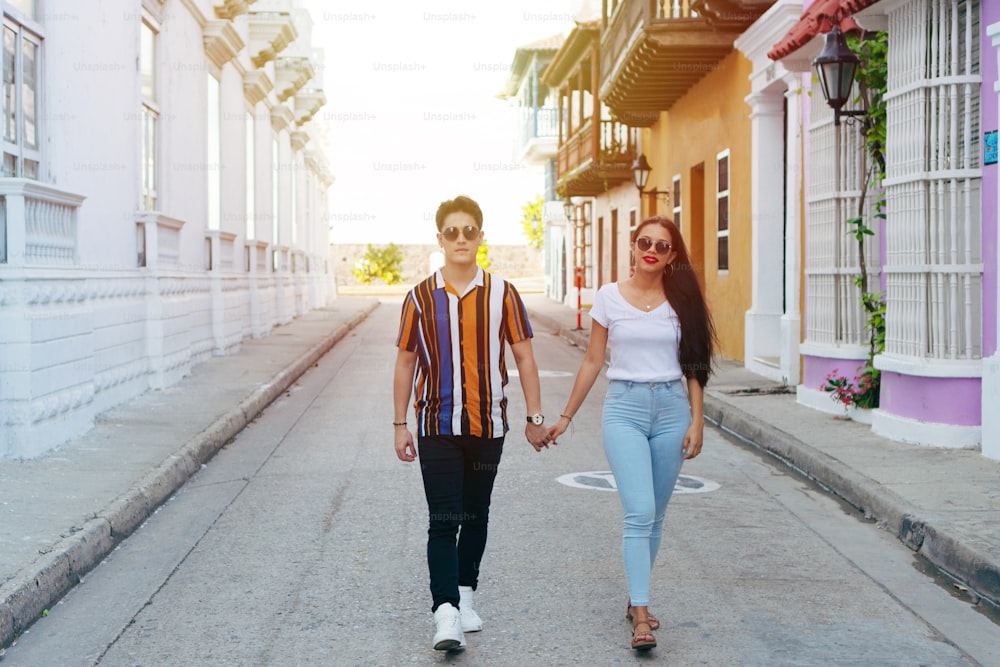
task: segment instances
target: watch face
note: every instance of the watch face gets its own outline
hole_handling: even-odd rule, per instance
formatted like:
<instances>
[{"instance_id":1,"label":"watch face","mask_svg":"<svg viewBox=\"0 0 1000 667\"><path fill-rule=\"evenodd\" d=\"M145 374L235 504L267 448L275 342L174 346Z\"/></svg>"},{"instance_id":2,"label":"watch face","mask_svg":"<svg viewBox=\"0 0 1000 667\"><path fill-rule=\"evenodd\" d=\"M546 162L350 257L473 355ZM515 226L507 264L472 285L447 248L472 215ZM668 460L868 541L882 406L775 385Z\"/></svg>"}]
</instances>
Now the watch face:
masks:
<instances>
[{"instance_id":1,"label":"watch face","mask_svg":"<svg viewBox=\"0 0 1000 667\"><path fill-rule=\"evenodd\" d=\"M538 414L531 416L531 420L533 424L539 425L543 424L544 420L544 418L541 414Z\"/></svg>"}]
</instances>

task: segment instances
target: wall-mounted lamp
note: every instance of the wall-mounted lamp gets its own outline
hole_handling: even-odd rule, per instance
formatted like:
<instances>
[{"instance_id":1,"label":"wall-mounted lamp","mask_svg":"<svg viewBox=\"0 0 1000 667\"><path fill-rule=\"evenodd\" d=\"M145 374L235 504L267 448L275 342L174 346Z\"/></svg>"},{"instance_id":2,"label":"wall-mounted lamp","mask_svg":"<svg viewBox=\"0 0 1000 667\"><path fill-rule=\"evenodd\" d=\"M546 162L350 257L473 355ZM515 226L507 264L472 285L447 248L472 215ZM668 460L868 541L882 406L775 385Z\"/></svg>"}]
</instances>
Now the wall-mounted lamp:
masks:
<instances>
[{"instance_id":1,"label":"wall-mounted lamp","mask_svg":"<svg viewBox=\"0 0 1000 667\"><path fill-rule=\"evenodd\" d=\"M633 164L632 168L635 184L641 195L649 195L654 197L663 197L665 202L669 201L670 191L649 190L645 190L648 179L652 169L644 154L640 154Z\"/></svg>"},{"instance_id":2,"label":"wall-mounted lamp","mask_svg":"<svg viewBox=\"0 0 1000 667\"><path fill-rule=\"evenodd\" d=\"M825 37L825 44L821 52L812 62L821 85L823 94L828 104L834 111L834 124L839 125L841 116L864 116L867 112L863 110L845 110L841 108L850 97L856 71L859 64L859 58L849 47L839 27L835 22L832 30Z\"/></svg>"},{"instance_id":3,"label":"wall-mounted lamp","mask_svg":"<svg viewBox=\"0 0 1000 667\"><path fill-rule=\"evenodd\" d=\"M563 205L565 216L568 221L573 221L574 213L574 207L573 203L568 196L563 200Z\"/></svg>"}]
</instances>

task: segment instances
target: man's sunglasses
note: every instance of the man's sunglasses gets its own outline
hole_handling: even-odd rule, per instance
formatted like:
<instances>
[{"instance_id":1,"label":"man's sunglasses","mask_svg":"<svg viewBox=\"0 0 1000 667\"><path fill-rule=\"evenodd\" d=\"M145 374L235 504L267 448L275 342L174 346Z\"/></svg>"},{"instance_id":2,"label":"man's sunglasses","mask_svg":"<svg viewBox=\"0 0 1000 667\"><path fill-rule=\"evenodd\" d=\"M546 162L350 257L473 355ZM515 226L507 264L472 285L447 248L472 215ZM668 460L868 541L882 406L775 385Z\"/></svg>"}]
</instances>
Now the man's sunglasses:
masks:
<instances>
[{"instance_id":1,"label":"man's sunglasses","mask_svg":"<svg viewBox=\"0 0 1000 667\"><path fill-rule=\"evenodd\" d=\"M475 225L468 225L461 229L461 231L466 240L473 241L478 239L480 231ZM443 237L449 241L456 241L460 232L459 228L453 226L449 226L440 232Z\"/></svg>"},{"instance_id":2,"label":"man's sunglasses","mask_svg":"<svg viewBox=\"0 0 1000 667\"><path fill-rule=\"evenodd\" d=\"M653 240L644 236L636 239L635 243L639 250L645 252L655 245L655 252L659 255L665 255L672 249L672 245L666 241L658 240L654 244Z\"/></svg>"}]
</instances>

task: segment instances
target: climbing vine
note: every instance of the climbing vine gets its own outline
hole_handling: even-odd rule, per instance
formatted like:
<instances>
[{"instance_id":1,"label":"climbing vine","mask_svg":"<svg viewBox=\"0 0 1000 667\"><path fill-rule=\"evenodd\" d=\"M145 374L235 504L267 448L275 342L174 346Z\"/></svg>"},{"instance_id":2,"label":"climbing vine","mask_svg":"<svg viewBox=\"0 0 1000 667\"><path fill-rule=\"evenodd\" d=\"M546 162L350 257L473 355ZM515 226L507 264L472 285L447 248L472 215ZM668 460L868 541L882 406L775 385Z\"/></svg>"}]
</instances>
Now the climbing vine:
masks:
<instances>
[{"instance_id":1,"label":"climbing vine","mask_svg":"<svg viewBox=\"0 0 1000 667\"><path fill-rule=\"evenodd\" d=\"M860 293L860 302L865 312L868 337L868 358L853 383L835 373L827 378L823 387L836 400L844 403L845 395L851 404L861 408L875 408L879 406L880 386L880 371L874 367L874 357L885 351L886 319L886 301L883 293L872 289L865 254L866 239L875 233L865 220L867 198L870 192L874 195L874 217L878 220L885 220L885 198L882 186L885 177L886 105L884 98L887 87L887 62L888 36L886 32L867 32L860 35L848 35L849 47L858 55L860 61L855 77L857 85L857 96L853 103L867 111L861 118L861 127L865 148L865 176L862 181L857 214L846 221L849 236L853 237L858 245L859 275L854 279Z\"/></svg>"}]
</instances>

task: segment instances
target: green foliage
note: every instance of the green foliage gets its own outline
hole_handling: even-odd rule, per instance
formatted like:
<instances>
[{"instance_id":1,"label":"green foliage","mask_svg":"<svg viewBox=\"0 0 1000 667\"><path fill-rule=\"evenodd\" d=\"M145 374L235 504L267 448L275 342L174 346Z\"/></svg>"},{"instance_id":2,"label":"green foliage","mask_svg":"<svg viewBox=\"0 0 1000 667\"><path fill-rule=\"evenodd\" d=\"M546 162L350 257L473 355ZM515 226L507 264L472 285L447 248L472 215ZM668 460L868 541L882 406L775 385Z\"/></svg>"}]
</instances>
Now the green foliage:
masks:
<instances>
[{"instance_id":1,"label":"green foliage","mask_svg":"<svg viewBox=\"0 0 1000 667\"><path fill-rule=\"evenodd\" d=\"M887 64L888 36L886 32L866 33L859 37L854 35L849 36L848 43L858 56L860 61L856 74L858 86L858 103L866 105L867 113L863 119L862 127L869 167L868 176L859 204L858 216L847 221L848 226L853 228L847 232L858 242L861 265L861 274L856 281L861 293L861 302L868 316L867 325L870 331L868 368L877 384L879 378L878 371L872 366L874 357L885 350L885 318L886 306L883 295L869 290L867 268L864 259L864 238L875 234L863 221L865 196L869 186L874 188L877 198L875 202L875 219L885 219L885 199L882 184L886 174L885 149L887 118L884 96L887 88L888 69Z\"/></svg>"},{"instance_id":2,"label":"green foliage","mask_svg":"<svg viewBox=\"0 0 1000 667\"><path fill-rule=\"evenodd\" d=\"M888 35L885 31L860 35L851 34L847 36L848 45L858 56L860 61L855 77L858 93L855 104L863 106L868 110L863 122L863 128L868 154L872 158L876 171L874 181L880 184L885 176L885 162L884 153L887 127L886 104L884 97L887 87L887 71Z\"/></svg>"},{"instance_id":3,"label":"green foliage","mask_svg":"<svg viewBox=\"0 0 1000 667\"><path fill-rule=\"evenodd\" d=\"M535 248L541 248L544 236L543 217L544 198L538 194L534 199L530 200L521 207L522 215L521 224L524 234L528 240L528 246Z\"/></svg>"},{"instance_id":4,"label":"green foliage","mask_svg":"<svg viewBox=\"0 0 1000 667\"><path fill-rule=\"evenodd\" d=\"M356 261L352 272L357 281L368 286L376 279L380 279L388 285L398 284L402 282L401 272L403 257L401 249L396 244L391 243L384 247L378 247L368 244L366 254Z\"/></svg>"},{"instance_id":5,"label":"green foliage","mask_svg":"<svg viewBox=\"0 0 1000 667\"><path fill-rule=\"evenodd\" d=\"M838 375L839 370L835 369L828 374L821 388L830 394L833 400L844 406L845 412L849 406L866 409L871 409L879 407L879 398L880 388L879 371L867 365L857 368L861 372L850 381L846 376Z\"/></svg>"},{"instance_id":6,"label":"green foliage","mask_svg":"<svg viewBox=\"0 0 1000 667\"><path fill-rule=\"evenodd\" d=\"M861 130L865 140L867 175L863 183L856 216L847 220L847 235L853 237L858 245L860 273L854 281L860 292L860 300L867 316L866 325L869 335L869 350L868 359L852 382L833 371L822 387L838 402L862 408L875 408L879 406L880 386L880 371L874 367L874 357L885 351L886 325L886 304L883 293L870 291L869 278L865 256L865 239L875 233L864 221L866 198L870 187L875 191L875 219L886 219L884 191L881 186L885 177L886 105L884 98L887 87L887 64L888 36L886 32L848 35L848 45L858 56L860 61L856 74L857 96L854 102L855 108L864 108L867 112L862 118Z\"/></svg>"},{"instance_id":7,"label":"green foliage","mask_svg":"<svg viewBox=\"0 0 1000 667\"><path fill-rule=\"evenodd\" d=\"M488 271L491 265L491 262L488 256L488 246L484 237L477 250L476 262L484 271Z\"/></svg>"}]
</instances>

